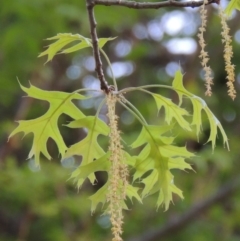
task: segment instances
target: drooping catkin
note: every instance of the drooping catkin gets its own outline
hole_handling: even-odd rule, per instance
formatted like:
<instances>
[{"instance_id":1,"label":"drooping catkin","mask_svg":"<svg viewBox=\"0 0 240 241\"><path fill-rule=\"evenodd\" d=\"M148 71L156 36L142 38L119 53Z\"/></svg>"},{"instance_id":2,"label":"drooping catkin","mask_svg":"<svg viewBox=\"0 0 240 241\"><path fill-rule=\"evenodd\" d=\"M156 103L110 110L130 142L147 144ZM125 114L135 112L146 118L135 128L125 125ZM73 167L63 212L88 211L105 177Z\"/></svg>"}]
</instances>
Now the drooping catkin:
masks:
<instances>
[{"instance_id":1,"label":"drooping catkin","mask_svg":"<svg viewBox=\"0 0 240 241\"><path fill-rule=\"evenodd\" d=\"M110 93L107 97L108 115L109 119L110 133L110 137L109 150L111 154L110 157L111 166L109 176L109 185L108 190L107 201L109 205L108 210L110 217L112 228L113 237L112 241L122 241L121 234L122 234L123 216L122 210L123 210L124 199L126 198L126 191L128 183L127 181L128 173L127 165L125 163L123 149L121 142L120 132L118 129L118 118L115 113L115 106L118 98Z\"/></svg>"},{"instance_id":2,"label":"drooping catkin","mask_svg":"<svg viewBox=\"0 0 240 241\"><path fill-rule=\"evenodd\" d=\"M201 64L205 73L204 74L204 75L206 90L205 94L208 96L211 96L212 92L211 85L213 85L213 79L211 75L212 73L211 69L207 64L209 60L209 58L208 54L205 49L206 45L206 43L204 39L204 32L206 31L207 21L207 11L205 7L208 2L207 0L204 0L204 2L202 6L200 8L201 26L200 25L198 36L199 40L199 44L201 48L200 54L199 56L201 60Z\"/></svg>"},{"instance_id":3,"label":"drooping catkin","mask_svg":"<svg viewBox=\"0 0 240 241\"><path fill-rule=\"evenodd\" d=\"M236 91L234 87L235 75L234 71L235 67L232 63L231 60L233 56L233 51L231 43L232 41L231 37L229 34L230 29L227 24L226 19L227 21L227 17L226 15L222 9L220 5L219 6L219 15L221 19L222 30L221 34L222 38L222 41L224 45L224 54L225 68L227 75L227 77L228 95L234 100L236 96Z\"/></svg>"}]
</instances>

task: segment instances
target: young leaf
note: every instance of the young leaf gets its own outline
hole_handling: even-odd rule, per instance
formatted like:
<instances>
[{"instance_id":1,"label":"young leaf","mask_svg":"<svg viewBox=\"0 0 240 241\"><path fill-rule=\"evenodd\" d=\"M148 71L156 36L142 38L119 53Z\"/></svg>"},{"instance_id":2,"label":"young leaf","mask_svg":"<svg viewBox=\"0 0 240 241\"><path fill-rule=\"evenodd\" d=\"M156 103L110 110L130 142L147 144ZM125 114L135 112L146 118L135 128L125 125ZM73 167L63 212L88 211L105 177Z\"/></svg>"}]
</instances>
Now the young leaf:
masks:
<instances>
[{"instance_id":1,"label":"young leaf","mask_svg":"<svg viewBox=\"0 0 240 241\"><path fill-rule=\"evenodd\" d=\"M89 197L89 198L91 201L91 212L94 213L94 211L95 211L98 204L102 203L104 205L106 203L106 199L108 190L108 186L109 186L108 182L104 184L101 188L97 190L98 191Z\"/></svg>"},{"instance_id":2,"label":"young leaf","mask_svg":"<svg viewBox=\"0 0 240 241\"><path fill-rule=\"evenodd\" d=\"M117 38L115 37L111 37L107 38L99 38L98 40L98 44L99 48L103 48L103 46L109 41L111 41Z\"/></svg>"},{"instance_id":3,"label":"young leaf","mask_svg":"<svg viewBox=\"0 0 240 241\"><path fill-rule=\"evenodd\" d=\"M73 172L72 177L74 177L78 176L81 171L81 166L91 163L92 162L96 159L98 159L105 155L105 151L102 149L98 143L97 139L100 134L107 136L109 134L110 130L109 126L106 123L101 120L96 116L89 116L70 122L67 126L71 128L87 128L88 130L87 136L84 139L73 145L68 149L64 157L65 158L67 158L74 155L78 155L82 156L82 160L81 165L80 167L79 167ZM89 178L92 184L93 184L95 180L95 175L90 173ZM79 186L82 182L80 180Z\"/></svg>"},{"instance_id":4,"label":"young leaf","mask_svg":"<svg viewBox=\"0 0 240 241\"><path fill-rule=\"evenodd\" d=\"M148 125L147 128L142 128L142 129L139 135L135 141L131 144L131 147L134 148L138 147L146 143L146 139L149 138L149 135L153 135L151 136L156 140L158 140L158 142L168 144L172 143L173 140L172 139L170 143L166 143L166 136L161 135L172 130L173 126L174 125L164 125L160 126L154 125Z\"/></svg>"},{"instance_id":5,"label":"young leaf","mask_svg":"<svg viewBox=\"0 0 240 241\"><path fill-rule=\"evenodd\" d=\"M49 108L45 114L35 119L23 121L19 121L18 127L10 134L9 138L16 134L20 132L24 132L24 136L30 133L33 133L33 143L28 158L35 156L36 165L39 165L41 151L46 158L51 159L47 149L47 142L49 138L53 139L57 145L60 154L63 156L67 148L63 140L58 127L58 120L61 114L65 114L69 116L74 119L78 119L84 117L84 115L72 102L73 99L84 99L85 97L79 94L75 93L68 93L56 91L45 91L31 85L28 89L20 84L21 89L28 94L28 97L33 97L33 98L47 101L50 105Z\"/></svg>"},{"instance_id":6,"label":"young leaf","mask_svg":"<svg viewBox=\"0 0 240 241\"><path fill-rule=\"evenodd\" d=\"M47 38L47 40L57 40L57 41L49 45L47 49L38 56L39 57L43 57L41 56L47 55L48 57L46 62L48 62L53 59L54 56L67 45L75 41L78 41L77 47L74 51L84 48L89 47L91 47L91 42L86 38L81 35L77 34L72 35L74 34L64 33L66 34L56 34L58 35L50 38ZM69 49L65 49L66 53L69 51L71 52L71 48L67 48ZM75 48L76 46L76 45L74 46Z\"/></svg>"},{"instance_id":7,"label":"young leaf","mask_svg":"<svg viewBox=\"0 0 240 241\"><path fill-rule=\"evenodd\" d=\"M183 76L180 70L177 70L175 74L175 75L174 79L172 83L172 87L173 87L175 91L177 91L179 98L179 105L180 107L182 103L182 99L183 95L188 95L186 96L193 95L188 91L187 91L183 85Z\"/></svg>"},{"instance_id":8,"label":"young leaf","mask_svg":"<svg viewBox=\"0 0 240 241\"><path fill-rule=\"evenodd\" d=\"M194 96L189 99L191 100L193 107L193 116L191 125L194 125L196 128L196 132L198 139L202 128L202 113L201 115L202 109L203 109L207 106L206 105L205 101L200 98L201 97Z\"/></svg>"},{"instance_id":9,"label":"young leaf","mask_svg":"<svg viewBox=\"0 0 240 241\"><path fill-rule=\"evenodd\" d=\"M223 137L224 145L225 143L228 149L229 149L228 139L227 138L226 134L223 129L221 124L207 106L206 102L202 99L199 97L192 94L184 88L183 83L183 76L180 70L179 70L175 72L175 77L172 84L173 89L175 90L179 97L180 102L179 104L183 103L182 102L182 97L184 96L188 97L191 101L193 106L193 116L191 125L195 125L196 127L196 133L198 137L201 130L202 122L201 113L203 109L207 114L210 125L210 136L208 140L212 142L212 147L214 150L217 134L217 128L219 128L221 133Z\"/></svg>"},{"instance_id":10,"label":"young leaf","mask_svg":"<svg viewBox=\"0 0 240 241\"><path fill-rule=\"evenodd\" d=\"M191 165L185 162L183 157L178 157L174 158L170 158L169 161L168 166L170 170L173 169L178 169L183 170L188 169L192 170L192 169Z\"/></svg>"},{"instance_id":11,"label":"young leaf","mask_svg":"<svg viewBox=\"0 0 240 241\"><path fill-rule=\"evenodd\" d=\"M76 170L74 170L70 178L74 178L74 179L77 183L77 187L80 188L85 180L88 178L90 179L92 174L93 173L99 171L108 171L110 167L110 164L109 159L110 153L107 153L100 158L94 161L84 165L81 164Z\"/></svg>"},{"instance_id":12,"label":"young leaf","mask_svg":"<svg viewBox=\"0 0 240 241\"><path fill-rule=\"evenodd\" d=\"M235 9L240 10L240 0L231 0L228 4L225 10L226 15L229 17L231 15L233 10Z\"/></svg>"},{"instance_id":13,"label":"young leaf","mask_svg":"<svg viewBox=\"0 0 240 241\"><path fill-rule=\"evenodd\" d=\"M185 147L176 147L172 145L173 137L168 137L161 135L164 133L163 128L156 126L149 126L145 125L142 130L139 136L136 141L130 146L134 148L142 146L140 145L145 145L140 154L136 158L135 171L133 178L135 180L142 177L143 175L152 170L150 174L142 179L142 183L145 185L142 191L142 196L144 197L151 194L156 192L160 192L157 203L157 206L159 206L163 203L165 205L165 209L167 210L172 199L172 193L175 193L182 197L182 193L173 183L173 177L170 171L173 168L177 168L182 170L188 168L192 169L188 164L184 162L184 159L195 155L187 151ZM169 130L167 125L165 133ZM159 128L159 131L156 129ZM179 160L179 163L176 161Z\"/></svg>"},{"instance_id":14,"label":"young leaf","mask_svg":"<svg viewBox=\"0 0 240 241\"><path fill-rule=\"evenodd\" d=\"M191 129L189 123L185 120L183 116L188 115L189 115L187 111L184 109L173 103L172 100L157 94L151 93L154 98L157 105L159 112L161 108L164 107L165 111L165 119L168 124L170 124L173 118L177 121L180 126L184 129L191 131Z\"/></svg>"},{"instance_id":15,"label":"young leaf","mask_svg":"<svg viewBox=\"0 0 240 241\"><path fill-rule=\"evenodd\" d=\"M77 34L63 33L65 34L56 34L58 35L50 38L47 38L47 40L57 40L57 41L49 45L47 49L37 57L41 57L45 55L48 57L46 63L53 59L54 56L58 53L65 53L65 54L77 51L88 47L92 47L91 39L85 37L81 35ZM100 38L99 41L99 48L102 48L105 44L105 43L114 39L116 38ZM66 48L67 45L77 41L77 42L78 43L73 46Z\"/></svg>"},{"instance_id":16,"label":"young leaf","mask_svg":"<svg viewBox=\"0 0 240 241\"><path fill-rule=\"evenodd\" d=\"M208 142L211 141L212 143L212 149L216 148L215 147L216 138L217 134L217 129L219 128L221 133L223 137L223 142L227 147L228 151L229 149L228 139L224 130L220 122L219 121L213 114L208 107L207 109L206 107L205 111L208 117L208 118L210 125L210 135L208 141Z\"/></svg>"},{"instance_id":17,"label":"young leaf","mask_svg":"<svg viewBox=\"0 0 240 241\"><path fill-rule=\"evenodd\" d=\"M80 188L83 182L88 178L90 179L91 175L94 175L94 172L102 171L106 171L108 173L110 170L110 163L109 159L110 155L110 152L108 152L100 158L94 161L84 165L80 165L72 174L71 178L75 178L74 179L77 183L78 188ZM91 202L92 200L91 211L94 212L98 204L102 203L103 205L106 201L109 183L109 181L107 181L96 193L91 196L90 197ZM133 197L135 197L141 204L142 200L140 196L139 197L138 190L139 188L134 187L130 184L128 184L126 192L128 198L132 201ZM134 161L129 159L133 159L128 153L124 152L124 157L126 157L126 162L130 161L130 163L134 163L132 162ZM123 201L122 206L126 209L128 209L126 204Z\"/></svg>"}]
</instances>

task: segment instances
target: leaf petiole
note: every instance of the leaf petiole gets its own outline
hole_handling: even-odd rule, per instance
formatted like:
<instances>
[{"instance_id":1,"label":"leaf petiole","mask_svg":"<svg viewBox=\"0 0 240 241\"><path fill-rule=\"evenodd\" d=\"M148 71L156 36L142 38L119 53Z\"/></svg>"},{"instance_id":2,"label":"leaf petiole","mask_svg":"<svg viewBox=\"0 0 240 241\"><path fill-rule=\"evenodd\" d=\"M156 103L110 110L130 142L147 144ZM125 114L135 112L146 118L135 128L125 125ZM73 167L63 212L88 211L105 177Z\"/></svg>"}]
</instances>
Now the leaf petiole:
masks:
<instances>
[{"instance_id":1,"label":"leaf petiole","mask_svg":"<svg viewBox=\"0 0 240 241\"><path fill-rule=\"evenodd\" d=\"M100 52L102 53L106 60L109 66L112 76L113 83L116 91L118 91L118 89L115 77L113 71L111 63L107 55L103 50L104 49L100 48Z\"/></svg>"},{"instance_id":2,"label":"leaf petiole","mask_svg":"<svg viewBox=\"0 0 240 241\"><path fill-rule=\"evenodd\" d=\"M123 103L123 101L118 100L118 104L119 103L132 114L138 119L141 124L145 126L146 124L147 126L147 123L143 116L141 114L134 105L133 105L128 101L126 99L126 103L131 106L131 108L127 106L127 105ZM134 110L134 111L132 110L133 108Z\"/></svg>"}]
</instances>

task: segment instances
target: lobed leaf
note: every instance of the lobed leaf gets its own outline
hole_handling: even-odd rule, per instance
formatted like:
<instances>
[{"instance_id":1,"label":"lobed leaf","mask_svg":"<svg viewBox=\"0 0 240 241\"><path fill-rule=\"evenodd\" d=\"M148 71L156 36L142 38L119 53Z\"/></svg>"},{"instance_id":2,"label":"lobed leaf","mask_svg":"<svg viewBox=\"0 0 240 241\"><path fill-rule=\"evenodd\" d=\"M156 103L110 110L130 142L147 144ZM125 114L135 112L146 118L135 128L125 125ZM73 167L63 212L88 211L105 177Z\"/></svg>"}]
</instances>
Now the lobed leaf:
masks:
<instances>
[{"instance_id":1,"label":"lobed leaf","mask_svg":"<svg viewBox=\"0 0 240 241\"><path fill-rule=\"evenodd\" d=\"M212 149L216 148L215 147L217 132L218 127L222 135L223 139L223 142L225 146L226 144L228 151L229 149L229 145L227 136L220 122L219 121L213 114L208 107L207 109L206 107L205 111L208 117L208 118L210 125L210 134L209 138L207 142L211 141L212 143Z\"/></svg>"},{"instance_id":2,"label":"lobed leaf","mask_svg":"<svg viewBox=\"0 0 240 241\"><path fill-rule=\"evenodd\" d=\"M226 15L229 17L231 15L233 10L235 9L240 10L240 0L231 0L228 4L225 10Z\"/></svg>"},{"instance_id":3,"label":"lobed leaf","mask_svg":"<svg viewBox=\"0 0 240 241\"><path fill-rule=\"evenodd\" d=\"M77 143L71 146L67 151L64 157L65 158L67 158L71 156L76 155L82 156L82 161L80 166L73 172L72 177L78 178L77 177L77 176L81 170L81 166L84 165L88 164L94 161L95 160L100 158L105 155L105 151L102 149L98 143L97 139L100 134L107 136L109 134L110 130L109 126L104 122L101 120L96 116L89 116L70 122L67 126L71 128L87 128L88 130L87 136L83 139ZM95 175L91 173L88 177L92 184L93 184L95 180ZM78 186L83 182L81 180Z\"/></svg>"},{"instance_id":4,"label":"lobed leaf","mask_svg":"<svg viewBox=\"0 0 240 241\"><path fill-rule=\"evenodd\" d=\"M172 193L176 193L182 198L182 194L181 190L176 187L173 182L173 176L170 171L170 169L177 168L183 170L192 168L189 164L185 163L184 159L194 156L194 155L186 150L186 147L178 147L171 145L174 139L175 138L163 136L163 134L170 130L169 126L166 126L166 130L164 132L164 127L155 126L151 126L145 125L142 130L135 142L130 146L134 148L142 146L140 145L145 145L142 150L136 158L136 162L135 167L136 170L133 176L134 180L143 178L141 182L145 185L142 191L142 197L152 194L159 191L159 195L157 203L158 208L163 203L166 211L168 209L169 205L172 200ZM151 172L149 175L149 170Z\"/></svg>"},{"instance_id":5,"label":"lobed leaf","mask_svg":"<svg viewBox=\"0 0 240 241\"><path fill-rule=\"evenodd\" d=\"M160 142L164 142L166 145L168 142L166 138L168 137L161 135L172 130L173 126L174 125L165 125L161 126L153 125L148 125L147 128L145 128L143 127L139 135L135 141L131 144L131 147L134 148L139 147L145 143L146 143L146 139L149 138L149 135L152 135L152 137ZM172 137L169 139L171 139L169 144L173 142Z\"/></svg>"},{"instance_id":6,"label":"lobed leaf","mask_svg":"<svg viewBox=\"0 0 240 241\"><path fill-rule=\"evenodd\" d=\"M141 194L143 198L154 193L159 192L157 203L158 208L162 204L164 204L166 210L167 210L172 199L172 194L174 193L183 198L182 192L174 183L174 178L171 172L172 169L179 169L181 170L192 169L191 165L185 162L185 158L188 158L195 156L185 148L187 147L178 147L173 145L174 137L166 135L173 127L172 121L173 119L184 129L191 130L190 125L185 119L185 116L189 115L187 111L181 107L183 101L183 97L187 97L191 100L193 107L192 121L191 125L196 127L196 132L198 137L202 127L202 109L206 112L210 125L210 135L208 141L212 141L212 146L214 149L216 140L218 127L223 137L224 144L228 145L227 137L220 123L207 106L204 100L188 92L183 85L183 76L181 71L177 71L172 84L172 89L175 90L179 98L179 105L174 104L171 100L158 94L147 91L146 92L151 94L154 98L159 111L163 107L165 111L165 119L168 125L166 126L158 126L144 125L139 135L131 145L132 148L138 148L142 146L142 149L138 155L134 157L136 161L134 166L136 170L133 176L133 180L140 179L144 186Z\"/></svg>"},{"instance_id":7,"label":"lobed leaf","mask_svg":"<svg viewBox=\"0 0 240 241\"><path fill-rule=\"evenodd\" d=\"M99 38L98 40L98 44L99 48L103 48L103 46L109 41L111 41L117 38L115 37L111 37L107 38Z\"/></svg>"},{"instance_id":8,"label":"lobed leaf","mask_svg":"<svg viewBox=\"0 0 240 241\"><path fill-rule=\"evenodd\" d=\"M78 168L74 170L70 178L74 178L77 183L77 187L80 188L85 180L87 178L91 179L91 174L98 171L108 171L110 167L109 156L110 158L110 153L106 153L106 154L102 156L102 157L87 164L83 165L81 164Z\"/></svg>"},{"instance_id":9,"label":"lobed leaf","mask_svg":"<svg viewBox=\"0 0 240 241\"><path fill-rule=\"evenodd\" d=\"M192 170L192 169L191 165L185 162L184 157L175 157L173 158L169 158L168 166L170 170L173 169L177 169L184 170L188 169Z\"/></svg>"},{"instance_id":10,"label":"lobed leaf","mask_svg":"<svg viewBox=\"0 0 240 241\"><path fill-rule=\"evenodd\" d=\"M202 109L203 109L207 106L206 105L205 101L200 98L201 97L194 96L189 100L191 100L193 107L193 116L191 125L195 125L196 129L196 133L198 138L199 138L199 133L201 132L202 126L202 113L201 115Z\"/></svg>"},{"instance_id":11,"label":"lobed leaf","mask_svg":"<svg viewBox=\"0 0 240 241\"><path fill-rule=\"evenodd\" d=\"M179 96L180 104L182 103L182 97L185 96L189 98L191 100L193 107L192 121L191 125L195 125L196 127L196 133L198 137L201 130L202 124L202 117L201 113L203 109L206 113L210 124L210 136L208 140L212 142L212 148L214 149L216 141L217 133L217 131L218 127L223 137L223 141L229 150L229 146L228 141L225 131L223 129L221 124L215 116L210 110L207 105L205 101L201 98L192 94L184 88L183 83L183 76L180 70L179 70L175 72L175 77L172 84L173 89L177 92L178 96Z\"/></svg>"},{"instance_id":12,"label":"lobed leaf","mask_svg":"<svg viewBox=\"0 0 240 241\"><path fill-rule=\"evenodd\" d=\"M77 93L68 93L56 91L45 91L31 85L28 89L20 84L21 89L28 94L28 97L31 97L49 102L49 108L45 114L35 119L30 120L18 121L19 124L17 128L10 134L9 138L16 134L20 132L24 132L24 136L30 133L33 133L33 143L28 158L35 157L35 162L38 166L40 162L40 152L48 159L52 159L47 150L47 142L49 138L53 139L57 145L59 153L63 156L67 148L64 142L58 127L58 120L61 115L65 114L69 116L74 119L82 118L84 115L72 102L73 99L84 99L85 97Z\"/></svg>"},{"instance_id":13,"label":"lobed leaf","mask_svg":"<svg viewBox=\"0 0 240 241\"><path fill-rule=\"evenodd\" d=\"M54 56L67 45L75 41L80 41L80 44L78 44L79 49L84 48L92 46L91 45L90 41L86 38L78 34L74 34L74 35L69 33L66 33L62 34L56 34L58 35L50 38L47 38L47 40L57 40L57 41L49 45L47 49L38 56L39 57L41 57L45 55L48 57L46 62L47 62L53 59ZM65 51L67 51L66 49Z\"/></svg>"},{"instance_id":14,"label":"lobed leaf","mask_svg":"<svg viewBox=\"0 0 240 241\"><path fill-rule=\"evenodd\" d=\"M183 95L191 95L191 93L185 89L184 85L183 84L183 76L180 70L176 71L174 79L172 83L172 87L177 91L179 98L179 106L181 106L182 102Z\"/></svg>"},{"instance_id":15,"label":"lobed leaf","mask_svg":"<svg viewBox=\"0 0 240 241\"><path fill-rule=\"evenodd\" d=\"M41 57L47 55L47 59L46 63L53 59L54 56L59 53L62 54L72 53L85 48L92 47L92 40L81 35L77 34L63 33L65 34L56 34L58 35L50 38L47 38L47 40L56 40L55 42L49 45L47 49L37 57ZM116 38L100 38L98 44L101 49L106 43L107 42L112 40ZM77 42L76 44L70 47L65 47L68 45L75 42Z\"/></svg>"},{"instance_id":16,"label":"lobed leaf","mask_svg":"<svg viewBox=\"0 0 240 241\"><path fill-rule=\"evenodd\" d=\"M77 183L78 188L80 188L83 182L88 178L91 180L91 175L94 175L94 172L101 171L105 171L108 173L110 169L110 163L109 159L110 155L110 152L108 152L100 158L94 161L84 165L80 165L72 174L71 178L74 178ZM107 181L96 193L89 197L91 201L91 212L94 212L98 204L102 203L103 205L106 203L107 199L107 195L108 191L109 181ZM140 202L142 202L142 200L138 193L139 188L134 187L130 184L128 184L126 192L127 197L132 201L134 197L135 198ZM133 164L133 159L135 159L128 154L129 153L124 152L124 157L127 157L126 162L130 161L131 164ZM123 209L128 209L126 204L123 200L122 205Z\"/></svg>"},{"instance_id":17,"label":"lobed leaf","mask_svg":"<svg viewBox=\"0 0 240 241\"><path fill-rule=\"evenodd\" d=\"M139 195L138 192L139 188L135 187L131 186L133 185L128 184L127 189L127 197L132 201L133 198L135 198L141 203L142 203L142 199Z\"/></svg>"},{"instance_id":18,"label":"lobed leaf","mask_svg":"<svg viewBox=\"0 0 240 241\"><path fill-rule=\"evenodd\" d=\"M184 116L190 115L189 114L186 110L175 104L169 99L160 95L151 93L154 98L157 105L159 112L161 108L164 107L165 111L165 119L168 124L170 124L173 118L174 118L181 127L186 130L191 130L189 123L184 119Z\"/></svg>"},{"instance_id":19,"label":"lobed leaf","mask_svg":"<svg viewBox=\"0 0 240 241\"><path fill-rule=\"evenodd\" d=\"M106 202L106 200L108 189L109 184L107 183L105 184L92 195L88 198L91 200L91 212L93 213L96 209L98 205L98 204L102 203L104 205Z\"/></svg>"}]
</instances>

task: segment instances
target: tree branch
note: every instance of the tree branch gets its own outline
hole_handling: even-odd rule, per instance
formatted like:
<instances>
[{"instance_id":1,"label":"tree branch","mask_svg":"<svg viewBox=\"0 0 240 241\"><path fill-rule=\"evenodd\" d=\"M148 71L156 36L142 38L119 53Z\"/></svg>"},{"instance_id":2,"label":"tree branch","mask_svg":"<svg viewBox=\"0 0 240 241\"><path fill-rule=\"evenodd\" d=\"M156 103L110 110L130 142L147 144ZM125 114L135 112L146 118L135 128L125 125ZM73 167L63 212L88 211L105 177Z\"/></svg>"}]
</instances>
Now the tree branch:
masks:
<instances>
[{"instance_id":1,"label":"tree branch","mask_svg":"<svg viewBox=\"0 0 240 241\"><path fill-rule=\"evenodd\" d=\"M93 0L92 3L94 5L115 6L119 6L131 8L136 9L158 9L164 7L192 7L192 8L202 6L204 1L186 1L184 2L172 0L161 2L138 2L134 1L118 0ZM209 0L208 3L208 4L215 3L219 4L219 1L221 0Z\"/></svg>"},{"instance_id":2,"label":"tree branch","mask_svg":"<svg viewBox=\"0 0 240 241\"><path fill-rule=\"evenodd\" d=\"M193 221L198 215L203 213L204 212L212 206L217 203L222 202L228 198L235 192L239 189L240 183L240 178L236 178L226 184L221 188L214 194L205 200L202 200L204 201L198 203L191 208L184 214L181 216L169 220L163 227L148 231L136 237L131 238L126 241L154 241L159 240L163 238L172 234L176 234L177 231L179 231L185 226Z\"/></svg>"},{"instance_id":3,"label":"tree branch","mask_svg":"<svg viewBox=\"0 0 240 241\"><path fill-rule=\"evenodd\" d=\"M111 87L110 87L105 79L104 73L103 71L99 48L98 45L98 38L96 29L97 23L95 19L94 12L94 6L98 5L111 6L115 6L113 5L137 9L156 9L164 7L192 7L192 8L201 6L203 4L203 0L201 1L191 1L181 2L174 0L170 0L162 2L140 2L121 0L86 0L86 5L88 12L90 27L91 36L93 48L93 53L96 65L95 70L99 79L101 85L101 89L107 93L111 90ZM215 3L219 3L220 0L209 0L207 4Z\"/></svg>"},{"instance_id":4,"label":"tree branch","mask_svg":"<svg viewBox=\"0 0 240 241\"><path fill-rule=\"evenodd\" d=\"M105 79L102 67L102 63L100 55L100 53L98 45L98 38L96 29L97 23L95 19L94 12L94 6L95 4L93 0L86 0L86 5L88 12L90 27L91 36L93 48L93 54L95 59L95 63L96 65L95 70L97 74L101 84L101 89L107 93L109 93L109 90L110 88L106 80Z\"/></svg>"},{"instance_id":5,"label":"tree branch","mask_svg":"<svg viewBox=\"0 0 240 241\"><path fill-rule=\"evenodd\" d=\"M86 5L88 12L90 27L91 36L93 48L93 53L95 61L96 66L95 69L96 72L101 85L101 89L107 93L111 90L111 85L110 87L105 79L105 78L102 66L102 63L99 49L98 44L98 38L96 29L97 23L95 19L94 12L94 6L98 5L111 6L119 6L131 8L136 9L156 9L164 7L192 7L192 8L201 6L203 4L203 0L201 1L191 1L181 2L174 0L170 0L162 2L141 2L121 0L86 0ZM215 3L219 4L219 0L209 0L207 4Z\"/></svg>"}]
</instances>

